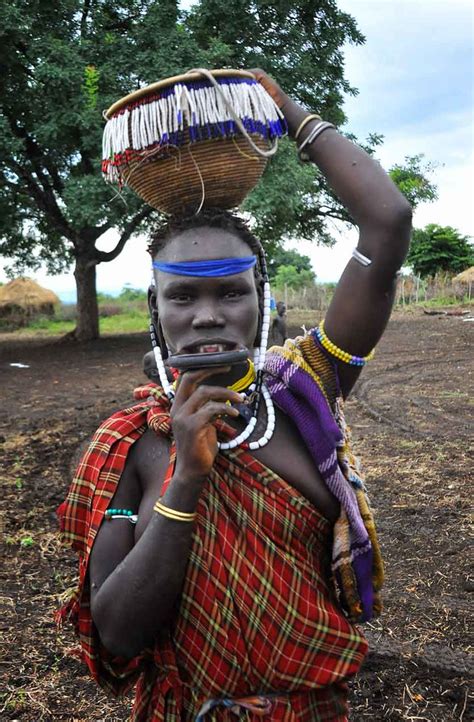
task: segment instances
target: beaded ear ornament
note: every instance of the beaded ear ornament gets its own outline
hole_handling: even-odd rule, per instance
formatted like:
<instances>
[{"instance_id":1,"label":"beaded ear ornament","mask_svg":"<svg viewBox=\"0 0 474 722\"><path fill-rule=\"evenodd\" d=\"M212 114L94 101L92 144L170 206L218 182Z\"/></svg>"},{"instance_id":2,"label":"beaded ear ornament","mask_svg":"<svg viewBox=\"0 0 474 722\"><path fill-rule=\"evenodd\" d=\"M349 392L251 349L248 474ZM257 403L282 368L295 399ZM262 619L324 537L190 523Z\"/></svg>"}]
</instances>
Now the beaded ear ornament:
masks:
<instances>
[{"instance_id":1,"label":"beaded ear ornament","mask_svg":"<svg viewBox=\"0 0 474 722\"><path fill-rule=\"evenodd\" d=\"M241 433L233 439L227 442L218 442L218 449L223 450L229 450L246 443L256 426L259 408L262 395L266 405L267 426L263 435L258 439L248 443L248 448L254 450L265 446L272 437L275 426L275 411L269 391L263 381L264 366L270 325L270 308L271 294L265 257L262 249L258 258L263 279L263 316L260 334L260 346L254 350L255 380L247 389L241 391L246 395L248 402L252 409L252 414L247 425ZM173 386L168 379L160 347L156 337L156 331L152 321L150 327L151 342L161 384L167 396L172 401L174 397L174 391ZM241 269L233 270L233 261L238 262L243 259L223 259L218 261L221 265L219 275L231 275L236 272L241 272ZM198 261L193 269L193 262L186 262L187 275L201 276L210 274L203 267L203 262ZM168 265L166 272L181 274L180 263L175 263L172 268ZM228 272L223 274L222 269L224 262L228 267ZM212 265L212 261L208 265Z\"/></svg>"}]
</instances>

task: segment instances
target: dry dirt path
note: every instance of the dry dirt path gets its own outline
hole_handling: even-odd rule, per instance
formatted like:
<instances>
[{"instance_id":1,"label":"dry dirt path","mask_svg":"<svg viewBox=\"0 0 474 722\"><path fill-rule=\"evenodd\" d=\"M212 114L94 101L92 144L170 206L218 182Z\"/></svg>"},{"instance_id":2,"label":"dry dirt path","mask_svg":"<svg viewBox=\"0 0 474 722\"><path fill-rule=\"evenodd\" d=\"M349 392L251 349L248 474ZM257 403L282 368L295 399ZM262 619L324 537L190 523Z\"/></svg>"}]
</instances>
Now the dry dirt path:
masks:
<instances>
[{"instance_id":1,"label":"dry dirt path","mask_svg":"<svg viewBox=\"0 0 474 722\"><path fill-rule=\"evenodd\" d=\"M472 464L468 456L472 429L472 352L473 324L458 318L395 314L371 366L365 371L347 407L357 451L362 455L386 562L385 610L381 619L366 628L372 647L364 669L353 684L351 720L422 720L443 722L470 719L468 685L472 678L472 640L469 636L474 582L469 575L468 523L471 500L468 484ZM139 365L149 343L144 335L105 338L85 346L49 340L0 339L0 446L5 529L1 595L4 650L0 720L126 720L129 704L107 699L88 678L78 660L69 653L75 642L69 630L57 634L52 615L61 594L73 583L74 565L71 555L58 546L54 510L64 496L76 450L103 418L130 401L130 390L144 380ZM28 364L29 368L11 367L16 362Z\"/></svg>"}]
</instances>

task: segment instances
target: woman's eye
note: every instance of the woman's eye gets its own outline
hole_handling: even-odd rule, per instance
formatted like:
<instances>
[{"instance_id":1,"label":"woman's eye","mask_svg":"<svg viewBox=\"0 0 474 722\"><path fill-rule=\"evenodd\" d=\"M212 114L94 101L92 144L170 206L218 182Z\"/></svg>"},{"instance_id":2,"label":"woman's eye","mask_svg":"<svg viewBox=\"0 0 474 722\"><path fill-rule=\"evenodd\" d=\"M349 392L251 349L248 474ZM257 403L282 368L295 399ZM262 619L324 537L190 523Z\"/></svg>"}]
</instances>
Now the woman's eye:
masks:
<instances>
[{"instance_id":1,"label":"woman's eye","mask_svg":"<svg viewBox=\"0 0 474 722\"><path fill-rule=\"evenodd\" d=\"M241 297L242 293L240 291L234 290L233 291L229 291L225 294L225 298L231 300L233 300Z\"/></svg>"},{"instance_id":2,"label":"woman's eye","mask_svg":"<svg viewBox=\"0 0 474 722\"><path fill-rule=\"evenodd\" d=\"M171 301L172 300L179 303L186 303L190 301L192 297L188 294L177 294L173 296L172 297Z\"/></svg>"}]
</instances>

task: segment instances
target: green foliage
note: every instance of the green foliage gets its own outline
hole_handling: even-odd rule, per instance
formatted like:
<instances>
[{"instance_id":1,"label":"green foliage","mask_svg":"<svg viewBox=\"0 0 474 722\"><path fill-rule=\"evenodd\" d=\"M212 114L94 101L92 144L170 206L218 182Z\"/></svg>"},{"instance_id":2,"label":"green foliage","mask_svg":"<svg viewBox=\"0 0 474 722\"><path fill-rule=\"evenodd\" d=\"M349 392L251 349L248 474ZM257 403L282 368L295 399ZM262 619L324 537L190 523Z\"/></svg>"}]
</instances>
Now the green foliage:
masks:
<instances>
[{"instance_id":1,"label":"green foliage","mask_svg":"<svg viewBox=\"0 0 474 722\"><path fill-rule=\"evenodd\" d=\"M421 202L430 202L436 200L438 196L436 186L430 181L428 177L435 169L436 165L432 163L424 161L423 153L418 155L405 157L405 165L395 165L390 169L389 173L393 181L414 208Z\"/></svg>"},{"instance_id":2,"label":"green foliage","mask_svg":"<svg viewBox=\"0 0 474 722\"><path fill-rule=\"evenodd\" d=\"M464 294L460 296L456 295L446 296L440 296L424 301L419 302L423 307L442 308L446 306L474 305L474 299L468 297L468 294Z\"/></svg>"},{"instance_id":3,"label":"green foliage","mask_svg":"<svg viewBox=\"0 0 474 722\"><path fill-rule=\"evenodd\" d=\"M100 330L101 334L146 333L149 323L149 316L147 310L133 309L105 317L100 317ZM75 325L73 321L59 320L47 318L41 318L33 321L26 327L17 330L13 333L21 337L52 336L60 336L73 331Z\"/></svg>"},{"instance_id":4,"label":"green foliage","mask_svg":"<svg viewBox=\"0 0 474 722\"><path fill-rule=\"evenodd\" d=\"M273 282L280 266L294 266L299 271L311 269L311 261L309 257L301 254L295 250L287 250L280 246L276 246L267 262L268 273L271 281Z\"/></svg>"},{"instance_id":5,"label":"green foliage","mask_svg":"<svg viewBox=\"0 0 474 722\"><path fill-rule=\"evenodd\" d=\"M84 81L83 90L85 94L88 107L94 109L96 108L97 104L99 85L99 81L100 73L94 65L89 65L85 67L84 76Z\"/></svg>"},{"instance_id":6,"label":"green foliage","mask_svg":"<svg viewBox=\"0 0 474 722\"><path fill-rule=\"evenodd\" d=\"M147 292L140 289L132 288L130 285L126 284L119 294L118 298L122 301L130 302L137 301L147 301Z\"/></svg>"},{"instance_id":7,"label":"green foliage","mask_svg":"<svg viewBox=\"0 0 474 722\"><path fill-rule=\"evenodd\" d=\"M272 256L281 240L294 237L309 240L315 240L330 246L333 242L326 225L328 218L348 219L346 212L337 201L337 206L329 200L329 191L317 167L311 164L301 164L297 157L293 143L285 139L280 142L279 151L267 167L260 182L244 202L243 209L251 214L255 220L253 229Z\"/></svg>"},{"instance_id":8,"label":"green foliage","mask_svg":"<svg viewBox=\"0 0 474 722\"><path fill-rule=\"evenodd\" d=\"M464 236L457 230L449 226L442 227L436 224L429 224L423 229L414 229L411 246L406 263L413 268L415 274L423 277L435 275L438 271L445 271L455 274L459 273L474 264L474 250L468 236Z\"/></svg>"},{"instance_id":9,"label":"green foliage","mask_svg":"<svg viewBox=\"0 0 474 722\"><path fill-rule=\"evenodd\" d=\"M110 294L101 292L97 292L97 299L99 303L106 303L115 300L114 296Z\"/></svg>"},{"instance_id":10,"label":"green foliage","mask_svg":"<svg viewBox=\"0 0 474 722\"><path fill-rule=\"evenodd\" d=\"M309 269L304 269L298 270L294 265L283 265L278 268L274 281L275 288L282 289L286 287L297 290L305 286L314 285L314 273Z\"/></svg>"}]
</instances>

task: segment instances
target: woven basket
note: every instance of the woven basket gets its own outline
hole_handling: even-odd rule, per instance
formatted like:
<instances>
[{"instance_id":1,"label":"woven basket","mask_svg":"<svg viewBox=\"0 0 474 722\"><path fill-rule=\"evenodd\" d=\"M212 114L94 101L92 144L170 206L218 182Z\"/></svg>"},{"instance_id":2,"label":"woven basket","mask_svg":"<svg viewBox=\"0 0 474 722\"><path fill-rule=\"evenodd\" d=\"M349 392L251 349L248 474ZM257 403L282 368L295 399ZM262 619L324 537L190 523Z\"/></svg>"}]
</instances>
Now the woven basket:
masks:
<instances>
[{"instance_id":1,"label":"woven basket","mask_svg":"<svg viewBox=\"0 0 474 722\"><path fill-rule=\"evenodd\" d=\"M110 129L107 153L104 157L103 168L107 180L129 186L152 207L169 214L198 211L203 207L232 208L239 205L257 183L266 166L267 158L260 155L250 146L248 141L233 125L231 120L206 125L190 126L191 112L187 106L182 114L180 127L175 133L166 135L158 133L153 104L167 97L183 97L182 85L193 92L201 93L202 86L206 86L206 92L216 92L198 73L189 73L155 83L125 97L110 107L104 116L110 121L116 119L116 127ZM269 121L270 131L259 120L246 117L247 129L252 140L261 150L268 150L271 140L281 134L277 126L280 121ZM250 92L249 87L255 88L253 75L245 71L217 70L211 74L223 83L232 83L232 93ZM143 120L132 119L136 111L146 115L147 131L143 131ZM115 139L110 137L114 131L120 140L119 152L111 152ZM210 128L216 137L201 139ZM259 85L257 93L267 93ZM253 133L253 123L259 128Z\"/></svg>"}]
</instances>

